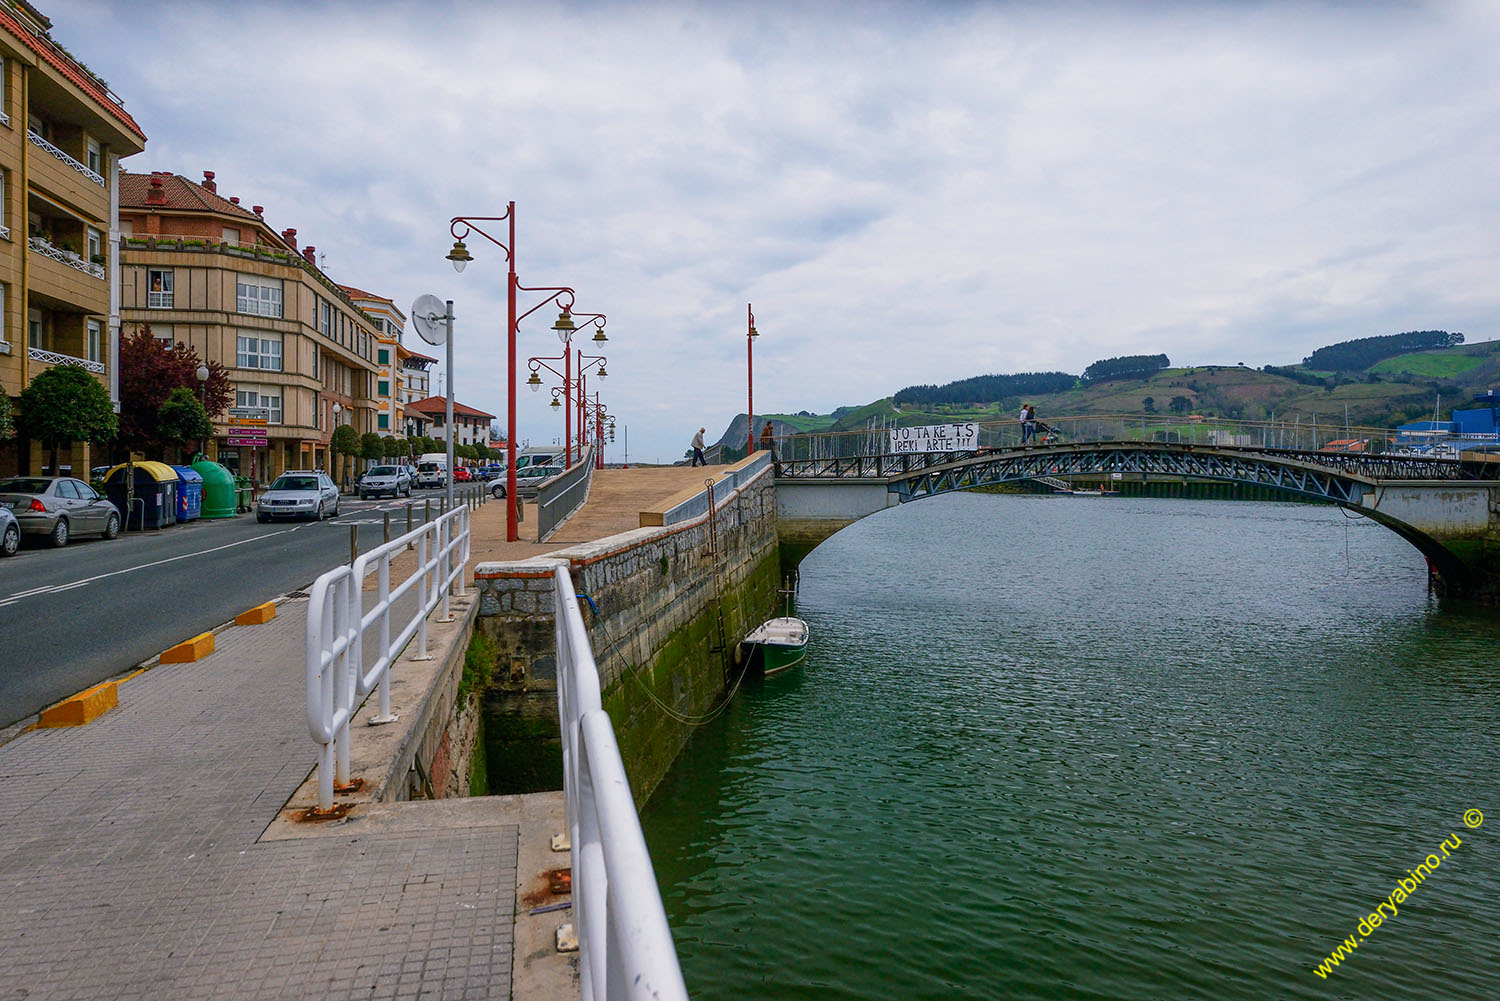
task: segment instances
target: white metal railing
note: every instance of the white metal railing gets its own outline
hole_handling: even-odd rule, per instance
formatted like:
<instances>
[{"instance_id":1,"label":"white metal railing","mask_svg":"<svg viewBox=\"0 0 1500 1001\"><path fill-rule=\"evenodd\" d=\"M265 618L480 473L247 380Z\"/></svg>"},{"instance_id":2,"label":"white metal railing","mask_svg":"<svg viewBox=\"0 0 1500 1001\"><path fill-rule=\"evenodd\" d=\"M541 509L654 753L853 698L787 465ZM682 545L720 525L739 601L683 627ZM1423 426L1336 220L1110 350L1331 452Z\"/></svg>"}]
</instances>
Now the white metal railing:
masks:
<instances>
[{"instance_id":1,"label":"white metal railing","mask_svg":"<svg viewBox=\"0 0 1500 1001\"><path fill-rule=\"evenodd\" d=\"M76 254L59 249L43 238L32 236L28 241L31 250L75 268L102 280L106 277L104 266L85 260Z\"/></svg>"},{"instance_id":2,"label":"white metal railing","mask_svg":"<svg viewBox=\"0 0 1500 1001\"><path fill-rule=\"evenodd\" d=\"M538 486L535 502L537 514L537 542L546 542L553 531L582 506L586 501L589 493L594 462L594 446L590 445L574 464L563 472L550 477Z\"/></svg>"},{"instance_id":3,"label":"white metal railing","mask_svg":"<svg viewBox=\"0 0 1500 1001\"><path fill-rule=\"evenodd\" d=\"M75 366L97 374L104 374L106 370L102 362L72 356L49 351L40 348L28 346L28 355L29 359L47 364Z\"/></svg>"},{"instance_id":4,"label":"white metal railing","mask_svg":"<svg viewBox=\"0 0 1500 1001\"><path fill-rule=\"evenodd\" d=\"M8 240L11 238L11 233L9 227L4 225L0 225L0 238Z\"/></svg>"},{"instance_id":5,"label":"white metal railing","mask_svg":"<svg viewBox=\"0 0 1500 1001\"><path fill-rule=\"evenodd\" d=\"M88 167L35 132L28 130L28 138L32 144L44 150L85 177L102 187L107 186L104 177Z\"/></svg>"},{"instance_id":6,"label":"white metal railing","mask_svg":"<svg viewBox=\"0 0 1500 1001\"><path fill-rule=\"evenodd\" d=\"M319 810L332 809L335 782L346 784L349 778L350 724L363 701L373 691L378 691L379 709L371 722L391 722L389 667L415 636L421 658L427 657L427 617L441 605L443 621L449 620L449 594L456 583L456 594L464 595L463 575L470 548L469 506L461 505L406 534L357 557L350 566L340 566L321 575L310 588L306 627L307 718L312 739L319 744L318 783ZM408 544L416 546L417 566L411 575L393 589L389 578L392 556L405 551ZM415 590L410 621L393 623L394 604ZM363 608L363 582L371 572L378 573L378 586L370 609ZM367 670L364 665L366 634L372 631L373 660Z\"/></svg>"},{"instance_id":7,"label":"white metal railing","mask_svg":"<svg viewBox=\"0 0 1500 1001\"><path fill-rule=\"evenodd\" d=\"M649 855L610 719L602 709L598 672L566 563L558 565L554 574L558 699L563 755L566 806L571 842L572 910L579 951L580 988L582 1001L622 1001L626 999L685 1001L688 997Z\"/></svg>"}]
</instances>

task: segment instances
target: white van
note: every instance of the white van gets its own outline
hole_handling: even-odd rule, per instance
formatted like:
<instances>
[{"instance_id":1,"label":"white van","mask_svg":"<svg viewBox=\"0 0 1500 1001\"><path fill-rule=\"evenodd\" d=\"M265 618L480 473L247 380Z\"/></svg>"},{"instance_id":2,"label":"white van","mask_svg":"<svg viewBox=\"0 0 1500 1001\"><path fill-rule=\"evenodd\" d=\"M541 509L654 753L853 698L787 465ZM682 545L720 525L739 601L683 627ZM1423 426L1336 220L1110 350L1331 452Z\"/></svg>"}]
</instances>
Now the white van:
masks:
<instances>
[{"instance_id":1,"label":"white van","mask_svg":"<svg viewBox=\"0 0 1500 1001\"><path fill-rule=\"evenodd\" d=\"M417 463L414 485L420 488L440 488L446 484L448 471L445 454L437 453L429 453L421 456Z\"/></svg>"}]
</instances>

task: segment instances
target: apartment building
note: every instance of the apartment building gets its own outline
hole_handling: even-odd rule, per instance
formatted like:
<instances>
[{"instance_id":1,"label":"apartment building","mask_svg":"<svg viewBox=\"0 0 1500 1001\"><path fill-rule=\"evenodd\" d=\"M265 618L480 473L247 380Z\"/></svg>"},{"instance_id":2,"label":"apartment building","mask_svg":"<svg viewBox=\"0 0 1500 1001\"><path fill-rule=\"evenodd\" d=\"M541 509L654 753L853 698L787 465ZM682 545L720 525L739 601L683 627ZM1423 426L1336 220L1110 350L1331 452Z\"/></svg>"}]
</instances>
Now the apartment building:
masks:
<instances>
[{"instance_id":1,"label":"apartment building","mask_svg":"<svg viewBox=\"0 0 1500 1001\"><path fill-rule=\"evenodd\" d=\"M400 355L402 351L401 342L406 316L390 299L343 284L342 289L350 296L351 301L373 319L376 329L376 363L378 367L374 396L376 407L376 431L382 436L402 436L405 426L402 387L404 372Z\"/></svg>"},{"instance_id":2,"label":"apartment building","mask_svg":"<svg viewBox=\"0 0 1500 1001\"><path fill-rule=\"evenodd\" d=\"M489 446L490 427L495 415L463 404L455 400L453 405L455 433L454 438L455 444ZM406 412L414 417L419 417L430 424L430 437L446 438L446 401L444 397L433 396L406 404Z\"/></svg>"},{"instance_id":3,"label":"apartment building","mask_svg":"<svg viewBox=\"0 0 1500 1001\"><path fill-rule=\"evenodd\" d=\"M397 352L402 371L401 380L401 404L405 415L406 431L408 437L429 435L430 421L426 414L408 409L411 403L431 396L431 368L438 362L435 357L411 350L402 345Z\"/></svg>"},{"instance_id":4,"label":"apartment building","mask_svg":"<svg viewBox=\"0 0 1500 1001\"><path fill-rule=\"evenodd\" d=\"M51 22L34 6L21 0L0 0L0 390L14 399L41 373L61 364L81 367L98 378L118 405L118 255L113 248L120 159L142 152L147 138L110 87L50 39ZM40 443L21 439L11 448L0 447L0 472L53 473ZM85 477L100 448L78 443L58 453L59 466Z\"/></svg>"},{"instance_id":5,"label":"apartment building","mask_svg":"<svg viewBox=\"0 0 1500 1001\"><path fill-rule=\"evenodd\" d=\"M377 321L357 307L346 292L317 267L315 246L298 249L296 229L277 232L265 221L261 205L246 209L237 197L220 196L214 172L204 171L201 183L170 172L121 175L120 194L122 324L127 335L147 327L160 340L191 344L202 358L223 363L236 387L235 408L228 414L213 414L216 435L209 454L235 472L267 483L285 469L332 467L326 450L335 427L347 423L361 433L377 430ZM264 419L263 429L236 422Z\"/></svg>"}]
</instances>

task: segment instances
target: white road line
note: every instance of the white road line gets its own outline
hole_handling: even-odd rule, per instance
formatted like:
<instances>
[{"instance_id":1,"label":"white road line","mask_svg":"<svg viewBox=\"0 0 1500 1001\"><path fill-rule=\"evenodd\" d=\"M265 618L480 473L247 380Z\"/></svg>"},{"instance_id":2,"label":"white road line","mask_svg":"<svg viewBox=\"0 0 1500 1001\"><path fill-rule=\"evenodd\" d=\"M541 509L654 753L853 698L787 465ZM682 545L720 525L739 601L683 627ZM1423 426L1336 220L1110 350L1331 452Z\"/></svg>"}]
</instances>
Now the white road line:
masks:
<instances>
[{"instance_id":1,"label":"white road line","mask_svg":"<svg viewBox=\"0 0 1500 1001\"><path fill-rule=\"evenodd\" d=\"M33 589L12 594L0 600L0 607L8 606L26 598L55 593L79 587L108 578L221 551L285 534L304 526L270 533L213 548L185 554L77 580L72 582Z\"/></svg>"}]
</instances>

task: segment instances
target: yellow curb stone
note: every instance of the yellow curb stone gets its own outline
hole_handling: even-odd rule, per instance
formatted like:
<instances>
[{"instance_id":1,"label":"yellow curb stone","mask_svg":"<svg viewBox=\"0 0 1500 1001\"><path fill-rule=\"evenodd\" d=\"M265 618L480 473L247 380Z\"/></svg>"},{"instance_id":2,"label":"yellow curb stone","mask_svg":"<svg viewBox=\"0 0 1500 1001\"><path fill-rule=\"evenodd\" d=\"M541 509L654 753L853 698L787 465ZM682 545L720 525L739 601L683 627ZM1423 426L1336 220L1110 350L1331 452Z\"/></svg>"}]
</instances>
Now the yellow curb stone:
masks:
<instances>
[{"instance_id":1,"label":"yellow curb stone","mask_svg":"<svg viewBox=\"0 0 1500 1001\"><path fill-rule=\"evenodd\" d=\"M182 663L193 662L215 651L215 642L213 633L205 632L173 647L164 652L161 656L161 663Z\"/></svg>"},{"instance_id":2,"label":"yellow curb stone","mask_svg":"<svg viewBox=\"0 0 1500 1001\"><path fill-rule=\"evenodd\" d=\"M37 727L47 728L84 725L116 706L118 701L118 686L116 681L107 681L79 693L41 712Z\"/></svg>"},{"instance_id":3,"label":"yellow curb stone","mask_svg":"<svg viewBox=\"0 0 1500 1001\"><path fill-rule=\"evenodd\" d=\"M236 616L235 621L236 625L248 625L263 624L272 620L276 615L274 602L267 602L252 608Z\"/></svg>"}]
</instances>

